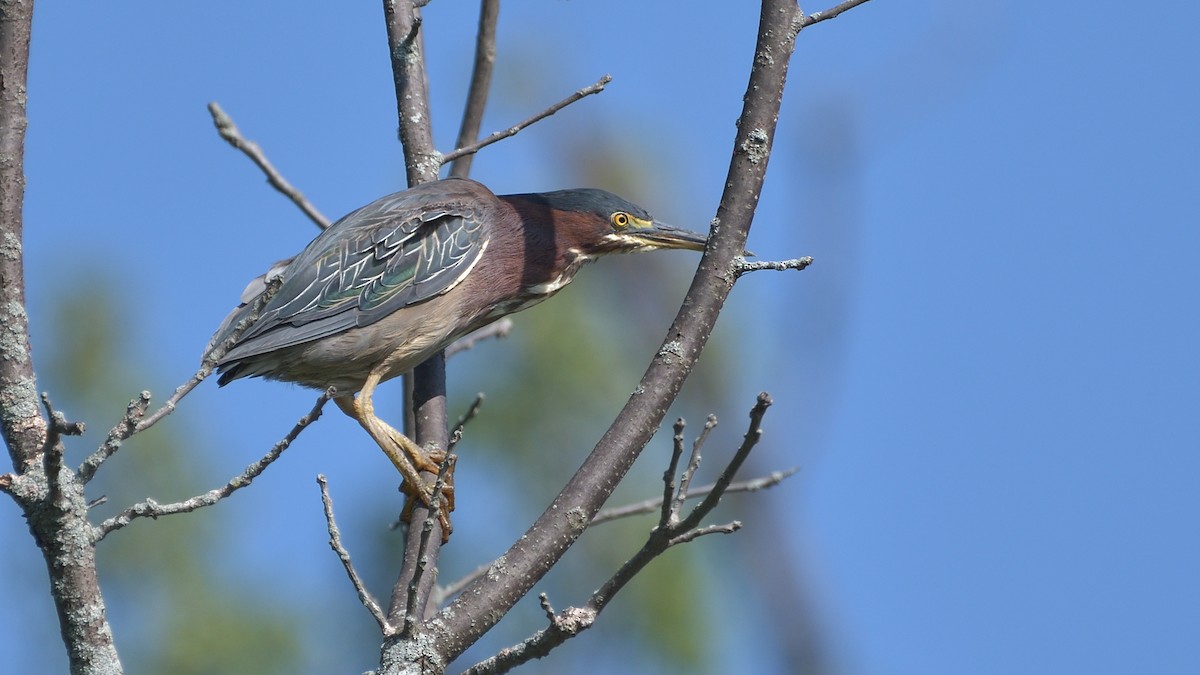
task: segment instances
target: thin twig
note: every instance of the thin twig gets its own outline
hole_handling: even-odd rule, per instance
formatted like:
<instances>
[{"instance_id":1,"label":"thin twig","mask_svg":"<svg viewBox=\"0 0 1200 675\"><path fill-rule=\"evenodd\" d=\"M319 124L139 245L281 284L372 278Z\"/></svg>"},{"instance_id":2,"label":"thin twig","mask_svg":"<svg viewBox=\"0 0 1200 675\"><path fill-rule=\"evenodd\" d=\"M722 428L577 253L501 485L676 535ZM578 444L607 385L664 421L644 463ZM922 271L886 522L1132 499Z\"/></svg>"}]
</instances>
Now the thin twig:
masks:
<instances>
[{"instance_id":1,"label":"thin twig","mask_svg":"<svg viewBox=\"0 0 1200 675\"><path fill-rule=\"evenodd\" d=\"M392 633L393 628L389 623L380 605L367 589L352 562L348 550L343 546L339 529L336 524L334 515L332 502L328 489L326 477L319 473L316 479L320 489L324 513L327 523L327 528L330 538L329 543L331 548L337 555L358 595L360 601L373 617L383 633L387 635Z\"/></svg>"},{"instance_id":2,"label":"thin twig","mask_svg":"<svg viewBox=\"0 0 1200 675\"><path fill-rule=\"evenodd\" d=\"M513 321L506 317L468 334L446 347L445 354L447 358L475 347L479 342L489 339L497 339L506 338L510 333L513 327Z\"/></svg>"},{"instance_id":3,"label":"thin twig","mask_svg":"<svg viewBox=\"0 0 1200 675\"><path fill-rule=\"evenodd\" d=\"M82 422L69 422L62 412L54 409L48 393L42 393L41 400L49 418L49 424L47 438L47 445L52 443L51 438L56 442L63 436L80 436L86 431L86 425Z\"/></svg>"},{"instance_id":4,"label":"thin twig","mask_svg":"<svg viewBox=\"0 0 1200 675\"><path fill-rule=\"evenodd\" d=\"M698 527L698 522L714 508L720 497L730 486L729 480L718 480L706 497L686 518L679 519L679 509L686 497L681 495L688 487L683 479L675 496L665 495L662 502L672 505L661 514L659 525L650 532L644 545L592 595L584 606L567 608L555 614L545 595L541 595L541 604L548 617L549 625L528 638L471 667L465 674L480 675L505 672L518 665L546 655L555 647L592 626L598 616L622 588L650 562L672 546L687 543L705 535L735 532L742 527L739 521ZM759 436L762 415L770 404L770 397L763 392L750 412L751 424L745 440L722 473L722 479L733 475L741 464ZM692 460L685 472L694 471L699 456L698 451L708 433L716 424L715 418L710 415L704 429L694 443ZM680 450L672 457L674 463L681 454L682 442L677 440L674 446ZM681 423L677 421L675 429L682 432ZM659 504L653 504L649 510L654 510Z\"/></svg>"},{"instance_id":5,"label":"thin twig","mask_svg":"<svg viewBox=\"0 0 1200 675\"><path fill-rule=\"evenodd\" d=\"M486 397L484 393L480 392L476 396L469 408L458 420L451 432L447 452L451 452L461 439L466 425L477 416L482 404Z\"/></svg>"},{"instance_id":6,"label":"thin twig","mask_svg":"<svg viewBox=\"0 0 1200 675\"><path fill-rule=\"evenodd\" d=\"M674 522L674 516L678 514L687 498L691 481L701 462L701 450L710 432L718 424L715 415L709 414L706 419L704 427L693 443L693 448L688 464L680 478L679 485L675 498L667 514L669 518L660 522L663 526Z\"/></svg>"},{"instance_id":7,"label":"thin twig","mask_svg":"<svg viewBox=\"0 0 1200 675\"><path fill-rule=\"evenodd\" d=\"M649 513L659 510L663 504L670 505L674 490L664 498L657 497L619 507L602 510L591 522L593 526L622 518ZM774 487L793 475L799 472L799 466L787 469L773 472L765 476L732 483L726 487L725 494L756 492ZM490 563L479 566L466 575L455 581L437 589L433 599L435 605L439 605L460 592L469 584L485 574L492 567ZM706 496L716 488L716 484L708 484L698 488L694 487L689 491L688 500L698 499ZM682 451L682 441L679 446Z\"/></svg>"},{"instance_id":8,"label":"thin twig","mask_svg":"<svg viewBox=\"0 0 1200 675\"><path fill-rule=\"evenodd\" d=\"M151 427L160 420L173 412L181 399L189 393L213 372L221 358L236 344L241 337L257 320L261 312L278 290L282 282L280 277L265 279L265 289L253 300L251 311L239 320L225 340L220 345L211 345L201 361L201 367L183 384L179 386L160 408L150 415L146 416L151 397L150 392L144 391L128 405L125 416L110 431L105 440L81 465L78 470L80 481L87 484L102 464L119 450L124 440Z\"/></svg>"},{"instance_id":9,"label":"thin twig","mask_svg":"<svg viewBox=\"0 0 1200 675\"><path fill-rule=\"evenodd\" d=\"M42 393L41 399L48 418L48 426L42 454L44 467L49 494L47 503L59 505L62 499L60 473L63 466L65 448L61 440L63 435L78 436L84 432L85 426L82 422L69 422L61 411L55 410L47 393Z\"/></svg>"},{"instance_id":10,"label":"thin twig","mask_svg":"<svg viewBox=\"0 0 1200 675\"><path fill-rule=\"evenodd\" d=\"M650 513L659 510L662 505L671 503L669 494L666 499L659 497L603 510L591 521L590 525L597 525L628 517ZM776 471L761 477L731 483L724 489L724 494L751 493L773 488L800 471L799 467L793 467L788 469ZM490 563L479 566L467 574L451 583L439 587L434 596L434 604L439 605L460 592L469 584L486 573L491 566ZM688 495L687 500L699 499L706 496L716 488L716 484L712 483L697 488L693 487Z\"/></svg>"},{"instance_id":11,"label":"thin twig","mask_svg":"<svg viewBox=\"0 0 1200 675\"><path fill-rule=\"evenodd\" d=\"M101 464L109 457L117 451L123 441L133 435L138 424L145 415L151 400L151 392L143 390L138 397L130 401L127 407L126 413L120 422L111 430L102 444L78 469L79 480L85 484L90 481Z\"/></svg>"},{"instance_id":12,"label":"thin twig","mask_svg":"<svg viewBox=\"0 0 1200 675\"><path fill-rule=\"evenodd\" d=\"M556 613L549 599L548 594L543 592L544 593L539 593L539 603L543 610L549 621L554 622Z\"/></svg>"},{"instance_id":13,"label":"thin twig","mask_svg":"<svg viewBox=\"0 0 1200 675\"><path fill-rule=\"evenodd\" d=\"M448 599L458 594L464 588L472 582L486 574L493 567L493 562L479 566L466 575L452 583L442 586L438 586L432 594L431 604L435 606L440 606Z\"/></svg>"},{"instance_id":14,"label":"thin twig","mask_svg":"<svg viewBox=\"0 0 1200 675\"><path fill-rule=\"evenodd\" d=\"M215 504L240 489L249 485L270 465L279 458L304 429L320 417L323 407L333 394L332 388L321 394L310 411L298 420L294 427L261 458L221 487L180 502L168 504L160 504L151 499L135 504L117 515L102 522L95 530L94 540L98 542L112 532L128 525L135 519L146 517L155 518L163 516L189 512Z\"/></svg>"},{"instance_id":15,"label":"thin twig","mask_svg":"<svg viewBox=\"0 0 1200 675\"><path fill-rule=\"evenodd\" d=\"M732 271L736 279L742 275L750 272L766 270L778 271L793 270L803 270L813 263L814 259L808 255L800 258L777 261L747 261L743 258L737 257L733 260Z\"/></svg>"},{"instance_id":16,"label":"thin twig","mask_svg":"<svg viewBox=\"0 0 1200 675\"><path fill-rule=\"evenodd\" d=\"M654 512L670 502L660 497L656 497L622 506L603 510L592 520L591 525L601 524L622 518ZM786 470L776 471L761 477L732 483L726 487L725 494L748 492L755 492L773 487L799 471L798 466ZM710 484L697 488L692 488L687 497L688 501L706 496L716 488L716 484Z\"/></svg>"},{"instance_id":17,"label":"thin twig","mask_svg":"<svg viewBox=\"0 0 1200 675\"><path fill-rule=\"evenodd\" d=\"M682 534L670 540L668 546L673 546L690 542L702 536L713 534L730 534L739 530L742 526L741 521L735 521L725 524L716 524L694 529L688 530Z\"/></svg>"},{"instance_id":18,"label":"thin twig","mask_svg":"<svg viewBox=\"0 0 1200 675\"><path fill-rule=\"evenodd\" d=\"M673 425L672 454L663 477L664 487L664 492L660 502L661 509L660 521L668 521L672 505L672 497L675 493L676 487L676 476L678 469L678 464L683 452L684 444L684 438L683 434L686 423L683 417L679 417Z\"/></svg>"},{"instance_id":19,"label":"thin twig","mask_svg":"<svg viewBox=\"0 0 1200 675\"><path fill-rule=\"evenodd\" d=\"M208 108L219 135L235 148L241 151L259 167L265 175L270 185L289 199L298 207L321 229L328 228L331 222L297 189L288 182L269 161L257 143L243 137L238 128L231 118L216 101L208 103Z\"/></svg>"},{"instance_id":20,"label":"thin twig","mask_svg":"<svg viewBox=\"0 0 1200 675\"><path fill-rule=\"evenodd\" d=\"M869 0L849 0L826 10L817 12L803 17L800 28L804 28L823 21L835 18L844 12L867 2Z\"/></svg>"},{"instance_id":21,"label":"thin twig","mask_svg":"<svg viewBox=\"0 0 1200 675\"><path fill-rule=\"evenodd\" d=\"M563 108L589 95L600 93L612 79L610 75L605 75L593 84L577 91L564 99L529 118L509 128L495 132L481 140L465 147L461 147L441 156L441 162L445 164L465 155L472 154L489 145L518 133L525 128L557 112Z\"/></svg>"},{"instance_id":22,"label":"thin twig","mask_svg":"<svg viewBox=\"0 0 1200 675\"><path fill-rule=\"evenodd\" d=\"M496 55L496 35L499 11L499 0L481 0L473 70L456 147L462 147L475 142L478 138L489 92ZM467 153L455 159L449 175L466 179L469 175L474 153Z\"/></svg>"},{"instance_id":23,"label":"thin twig","mask_svg":"<svg viewBox=\"0 0 1200 675\"><path fill-rule=\"evenodd\" d=\"M178 387L159 409L140 420L132 432L134 434L139 433L149 428L174 411L181 399L189 393L212 373L212 369L203 367L187 381Z\"/></svg>"},{"instance_id":24,"label":"thin twig","mask_svg":"<svg viewBox=\"0 0 1200 675\"><path fill-rule=\"evenodd\" d=\"M718 504L740 467L762 435L761 423L767 409L773 402L768 392L761 392L749 414L750 420L748 429L740 446L715 482L714 487L686 518L679 522L679 530L689 530L697 527L700 521Z\"/></svg>"}]
</instances>

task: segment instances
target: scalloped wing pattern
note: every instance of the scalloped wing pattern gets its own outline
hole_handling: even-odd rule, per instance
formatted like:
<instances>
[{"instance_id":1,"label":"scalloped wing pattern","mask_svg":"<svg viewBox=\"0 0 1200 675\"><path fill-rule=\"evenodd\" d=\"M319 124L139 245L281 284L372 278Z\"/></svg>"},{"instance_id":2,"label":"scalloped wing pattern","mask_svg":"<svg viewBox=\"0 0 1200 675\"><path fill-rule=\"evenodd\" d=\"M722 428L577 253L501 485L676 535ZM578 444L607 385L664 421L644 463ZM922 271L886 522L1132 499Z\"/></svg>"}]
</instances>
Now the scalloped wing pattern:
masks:
<instances>
[{"instance_id":1,"label":"scalloped wing pattern","mask_svg":"<svg viewBox=\"0 0 1200 675\"><path fill-rule=\"evenodd\" d=\"M233 361L333 335L355 327L371 325L403 307L443 294L463 280L488 244L479 210L456 205L431 205L407 192L382 198L350 214L317 237L284 271L284 283L248 332L223 361Z\"/></svg>"}]
</instances>

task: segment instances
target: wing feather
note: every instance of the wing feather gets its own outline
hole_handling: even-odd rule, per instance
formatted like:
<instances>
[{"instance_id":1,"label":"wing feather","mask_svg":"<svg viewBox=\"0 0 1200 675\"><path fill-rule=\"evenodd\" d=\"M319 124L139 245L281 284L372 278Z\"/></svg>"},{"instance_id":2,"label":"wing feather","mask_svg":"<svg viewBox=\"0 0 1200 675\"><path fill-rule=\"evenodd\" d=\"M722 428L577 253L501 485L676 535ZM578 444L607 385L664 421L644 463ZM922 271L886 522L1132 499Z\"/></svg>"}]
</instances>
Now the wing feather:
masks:
<instances>
[{"instance_id":1,"label":"wing feather","mask_svg":"<svg viewBox=\"0 0 1200 675\"><path fill-rule=\"evenodd\" d=\"M481 191L494 200L494 195L474 181L444 180L384 197L342 218L311 242L282 272L283 283L254 324L220 362L228 364L285 347L308 342L373 323L406 306L427 300L455 288L480 258L487 244L484 212L477 206ZM244 304L234 311L214 336L210 347L221 343L253 303L253 298L243 298Z\"/></svg>"}]
</instances>

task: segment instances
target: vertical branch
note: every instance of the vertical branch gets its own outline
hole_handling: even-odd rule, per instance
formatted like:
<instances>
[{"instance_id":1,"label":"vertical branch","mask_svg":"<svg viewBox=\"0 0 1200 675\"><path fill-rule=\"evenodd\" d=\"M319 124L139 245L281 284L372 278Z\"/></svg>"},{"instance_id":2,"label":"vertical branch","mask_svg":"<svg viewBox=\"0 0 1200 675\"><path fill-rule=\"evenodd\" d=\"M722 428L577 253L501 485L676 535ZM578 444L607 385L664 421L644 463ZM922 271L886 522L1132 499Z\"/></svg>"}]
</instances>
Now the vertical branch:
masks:
<instances>
[{"instance_id":1,"label":"vertical branch","mask_svg":"<svg viewBox=\"0 0 1200 675\"><path fill-rule=\"evenodd\" d=\"M87 504L82 485L72 471L59 465L58 476L51 490L45 475L26 474L20 502L33 535L46 563L50 580L50 592L56 608L62 638L67 651L71 673L123 673L106 614L106 608L98 580L94 540L95 529L87 520ZM61 445L52 452L62 453Z\"/></svg>"},{"instance_id":2,"label":"vertical branch","mask_svg":"<svg viewBox=\"0 0 1200 675\"><path fill-rule=\"evenodd\" d=\"M22 245L23 237L22 211L25 182L23 167L24 144L26 127L26 85L33 0L6 0L0 4L0 428L15 470L22 472L29 469L41 449L46 433L46 422L40 412L31 355L26 311Z\"/></svg>"},{"instance_id":3,"label":"vertical branch","mask_svg":"<svg viewBox=\"0 0 1200 675\"><path fill-rule=\"evenodd\" d=\"M407 179L410 186L437 180L440 167L440 157L433 143L428 92L428 83L425 67L420 13L413 0L383 0L388 42L398 111L398 131L404 154Z\"/></svg>"},{"instance_id":4,"label":"vertical branch","mask_svg":"<svg viewBox=\"0 0 1200 675\"><path fill-rule=\"evenodd\" d=\"M0 487L19 504L47 565L51 590L72 673L122 673L97 578L95 552L83 489L75 474L62 465L62 443L55 439L47 446L47 422L39 412L25 304L22 238L22 212L25 180L23 170L27 76L33 0L4 0L0 2L0 427L16 473L0 476Z\"/></svg>"},{"instance_id":5,"label":"vertical branch","mask_svg":"<svg viewBox=\"0 0 1200 675\"><path fill-rule=\"evenodd\" d=\"M481 0L479 21L473 71L466 104L455 148L465 147L477 141L489 92L496 55L495 39L498 22L499 0ZM450 175L456 177L468 177L474 154L468 154L453 160Z\"/></svg>"},{"instance_id":6,"label":"vertical branch","mask_svg":"<svg viewBox=\"0 0 1200 675\"><path fill-rule=\"evenodd\" d=\"M442 161L433 144L428 97L428 86L420 29L421 17L413 0L383 0L398 111L399 134L403 147L409 186L436 180ZM413 422L409 429L415 432L416 442L423 447L448 448L449 422L446 405L445 354L440 353L414 369L410 394ZM440 530L429 536L417 536L410 530L402 569L394 586L388 616L392 625L399 625L406 616L422 617L436 581L436 574L417 574L421 568L436 568L441 542ZM473 142L479 133L495 56L494 40L498 14L498 0L482 0L475 67L459 136ZM405 642L413 643L412 624L404 632L386 639L381 656L381 670L412 662L412 656L405 650ZM428 507L415 500L409 522L414 523L428 522ZM470 157L454 162L453 176L465 176L469 173Z\"/></svg>"},{"instance_id":7,"label":"vertical branch","mask_svg":"<svg viewBox=\"0 0 1200 675\"><path fill-rule=\"evenodd\" d=\"M427 81L420 28L421 18L414 0L384 0L384 10L398 111L399 137L402 143L409 186L437 180L440 167L440 157L433 144ZM449 435L446 403L444 354L439 353L414 369L411 405L415 422L411 432L420 447L448 448ZM422 551L422 537L407 536L404 562L393 590L388 618L391 625L400 625L406 613L406 604L410 598L420 606L410 609L417 616L422 616L436 575L423 575L421 587L413 594L408 593L409 584L416 574L419 560L424 556L426 566L436 566L441 540L440 524L434 523L437 530ZM426 505L414 499L411 523L420 523L426 520L429 511ZM434 476L422 474L430 483Z\"/></svg>"},{"instance_id":8,"label":"vertical branch","mask_svg":"<svg viewBox=\"0 0 1200 675\"><path fill-rule=\"evenodd\" d=\"M661 348L624 408L588 458L547 510L503 556L503 567L471 584L449 606L426 624L443 658L451 661L495 624L563 555L574 543L656 431L703 348L735 280L732 265L744 246L764 179L789 63L803 16L793 0L763 0L758 37L727 179L707 248L689 290Z\"/></svg>"}]
</instances>

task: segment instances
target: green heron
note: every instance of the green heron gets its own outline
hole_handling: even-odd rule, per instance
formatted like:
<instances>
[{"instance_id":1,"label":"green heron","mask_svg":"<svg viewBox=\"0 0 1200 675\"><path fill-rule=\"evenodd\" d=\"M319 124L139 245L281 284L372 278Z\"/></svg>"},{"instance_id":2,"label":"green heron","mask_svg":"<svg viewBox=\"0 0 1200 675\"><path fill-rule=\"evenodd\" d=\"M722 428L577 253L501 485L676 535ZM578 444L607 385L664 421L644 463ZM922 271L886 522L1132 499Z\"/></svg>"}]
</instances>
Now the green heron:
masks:
<instances>
[{"instance_id":1,"label":"green heron","mask_svg":"<svg viewBox=\"0 0 1200 675\"><path fill-rule=\"evenodd\" d=\"M579 189L497 196L479 182L454 178L424 184L377 200L341 218L315 238L297 257L277 263L247 287L241 302L214 335L208 350L227 341L272 278L280 278L279 288L217 364L220 386L242 377L264 377L321 389L336 387L334 402L369 433L403 476L405 492L430 505L433 491L419 476L419 471L437 472L442 457L432 455L376 416L371 399L376 386L415 367L460 337L506 315L539 303L565 287L585 263L604 254L667 249L704 250L706 236L656 222L646 210L601 189ZM443 532L449 534L449 520L443 516Z\"/></svg>"}]
</instances>

